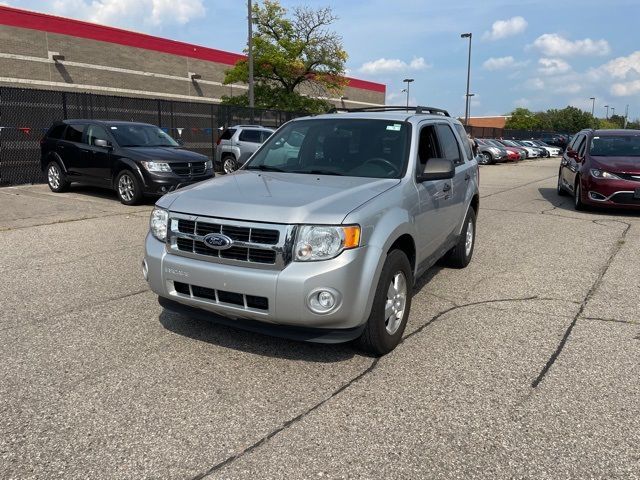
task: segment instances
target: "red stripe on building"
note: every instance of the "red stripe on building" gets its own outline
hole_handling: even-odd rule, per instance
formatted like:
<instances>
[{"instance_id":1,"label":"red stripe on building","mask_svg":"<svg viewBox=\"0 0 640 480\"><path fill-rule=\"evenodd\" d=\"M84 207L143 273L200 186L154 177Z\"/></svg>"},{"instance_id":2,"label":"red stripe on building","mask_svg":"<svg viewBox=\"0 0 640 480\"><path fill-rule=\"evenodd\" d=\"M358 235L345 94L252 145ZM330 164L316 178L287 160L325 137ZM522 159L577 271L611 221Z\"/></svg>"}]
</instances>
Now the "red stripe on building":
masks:
<instances>
[{"instance_id":1,"label":"red stripe on building","mask_svg":"<svg viewBox=\"0 0 640 480\"><path fill-rule=\"evenodd\" d=\"M200 46L102 25L29 11L4 6L0 6L0 24L4 25L54 33L122 45L208 61L230 65L234 65L237 61L246 57L243 55ZM386 85L357 79L348 78L350 87L385 93Z\"/></svg>"}]
</instances>

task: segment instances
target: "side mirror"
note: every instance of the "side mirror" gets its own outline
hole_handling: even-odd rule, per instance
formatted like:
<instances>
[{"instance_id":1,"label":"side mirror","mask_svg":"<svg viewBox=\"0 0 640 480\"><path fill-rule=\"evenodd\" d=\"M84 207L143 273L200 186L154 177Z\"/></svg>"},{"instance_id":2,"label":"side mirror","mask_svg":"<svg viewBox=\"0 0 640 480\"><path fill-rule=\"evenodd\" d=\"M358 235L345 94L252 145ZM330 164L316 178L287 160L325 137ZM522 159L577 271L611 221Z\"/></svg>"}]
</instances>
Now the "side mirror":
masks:
<instances>
[{"instance_id":1,"label":"side mirror","mask_svg":"<svg viewBox=\"0 0 640 480\"><path fill-rule=\"evenodd\" d=\"M568 157L575 159L577 159L577 153L576 151L571 149L567 149L566 153Z\"/></svg>"},{"instance_id":2,"label":"side mirror","mask_svg":"<svg viewBox=\"0 0 640 480\"><path fill-rule=\"evenodd\" d=\"M427 162L423 171L422 174L418 175L418 181L420 182L449 179L453 178L455 174L455 166L452 160L441 158L430 158Z\"/></svg>"},{"instance_id":3,"label":"side mirror","mask_svg":"<svg viewBox=\"0 0 640 480\"><path fill-rule=\"evenodd\" d=\"M107 148L112 148L112 146L111 142L103 139L95 139L94 141L94 145L98 147Z\"/></svg>"}]
</instances>

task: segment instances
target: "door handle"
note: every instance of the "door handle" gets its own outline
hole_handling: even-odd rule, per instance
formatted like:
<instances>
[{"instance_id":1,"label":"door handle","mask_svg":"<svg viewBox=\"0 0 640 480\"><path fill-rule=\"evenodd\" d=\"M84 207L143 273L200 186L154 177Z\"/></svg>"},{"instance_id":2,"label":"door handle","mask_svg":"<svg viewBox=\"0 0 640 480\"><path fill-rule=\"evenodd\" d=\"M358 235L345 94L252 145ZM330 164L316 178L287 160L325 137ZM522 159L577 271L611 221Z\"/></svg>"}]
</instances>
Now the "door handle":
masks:
<instances>
[{"instance_id":1,"label":"door handle","mask_svg":"<svg viewBox=\"0 0 640 480\"><path fill-rule=\"evenodd\" d=\"M445 183L442 190L443 192L447 192L451 190L451 185L449 183Z\"/></svg>"},{"instance_id":2,"label":"door handle","mask_svg":"<svg viewBox=\"0 0 640 480\"><path fill-rule=\"evenodd\" d=\"M465 181L469 181L471 177L468 172L467 174L466 172L465 177Z\"/></svg>"}]
</instances>

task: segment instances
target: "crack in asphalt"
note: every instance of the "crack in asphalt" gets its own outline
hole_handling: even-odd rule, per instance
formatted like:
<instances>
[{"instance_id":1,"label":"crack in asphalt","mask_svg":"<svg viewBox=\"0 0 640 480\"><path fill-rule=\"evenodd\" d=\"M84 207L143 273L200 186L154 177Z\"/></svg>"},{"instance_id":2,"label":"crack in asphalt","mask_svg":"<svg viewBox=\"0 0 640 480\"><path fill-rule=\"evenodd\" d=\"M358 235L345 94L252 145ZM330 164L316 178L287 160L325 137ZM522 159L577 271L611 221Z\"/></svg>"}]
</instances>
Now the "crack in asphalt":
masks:
<instances>
[{"instance_id":1,"label":"crack in asphalt","mask_svg":"<svg viewBox=\"0 0 640 480\"><path fill-rule=\"evenodd\" d=\"M219 471L221 469L262 446L275 436L300 421L313 412L317 410L351 386L357 383L362 379L373 371L384 357L379 357L374 359L370 365L363 371L348 381L338 388L327 397L296 416L290 419L255 442L241 451L228 457L222 461L214 465L206 471L195 475L191 480L200 480ZM538 300L537 296L488 300L473 302L459 305L455 305L436 314L428 321L412 332L403 337L398 347L437 321L446 314L458 309L482 305L505 302L517 302L533 300Z\"/></svg>"},{"instance_id":2,"label":"crack in asphalt","mask_svg":"<svg viewBox=\"0 0 640 480\"><path fill-rule=\"evenodd\" d=\"M608 318L588 317L583 317L582 320L598 321L605 322L610 322L627 324L634 325L640 325L640 322L636 321L627 320L615 319Z\"/></svg>"},{"instance_id":3,"label":"crack in asphalt","mask_svg":"<svg viewBox=\"0 0 640 480\"><path fill-rule=\"evenodd\" d=\"M537 388L550 370L562 352L574 327L584 311L588 303L599 287L611 264L621 249L625 238L631 227L630 223L625 222L618 220L611 221L625 224L626 226L617 242L615 244L605 264L600 270L596 279L580 304L580 308L567 328L556 349L552 354L541 371L531 384L531 388ZM598 220L593 220L595 225Z\"/></svg>"}]
</instances>

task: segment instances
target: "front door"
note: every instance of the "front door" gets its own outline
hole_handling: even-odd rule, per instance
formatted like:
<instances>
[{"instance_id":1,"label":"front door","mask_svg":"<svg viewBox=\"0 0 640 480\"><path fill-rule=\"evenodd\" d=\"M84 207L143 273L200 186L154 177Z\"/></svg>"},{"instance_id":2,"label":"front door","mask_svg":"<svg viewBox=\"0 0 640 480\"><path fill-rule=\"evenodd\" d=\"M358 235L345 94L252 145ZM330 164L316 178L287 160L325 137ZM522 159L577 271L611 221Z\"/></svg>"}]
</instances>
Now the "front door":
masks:
<instances>
[{"instance_id":1,"label":"front door","mask_svg":"<svg viewBox=\"0 0 640 480\"><path fill-rule=\"evenodd\" d=\"M86 178L87 173L83 166L81 148L84 148L83 141L83 135L85 124L68 124L63 138L57 144L56 151L62 159L66 167L71 181L80 181Z\"/></svg>"},{"instance_id":2,"label":"front door","mask_svg":"<svg viewBox=\"0 0 640 480\"><path fill-rule=\"evenodd\" d=\"M112 177L112 157L109 148L99 146L95 145L95 140L103 140L111 143L112 140L103 127L91 123L86 130L86 145L83 146L82 152L83 162L92 182L101 185L111 186Z\"/></svg>"}]
</instances>

